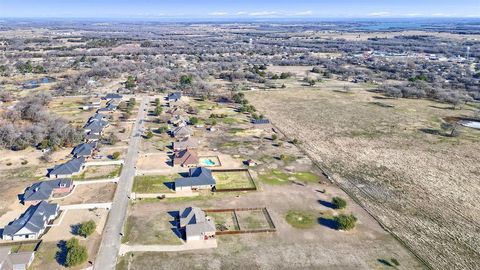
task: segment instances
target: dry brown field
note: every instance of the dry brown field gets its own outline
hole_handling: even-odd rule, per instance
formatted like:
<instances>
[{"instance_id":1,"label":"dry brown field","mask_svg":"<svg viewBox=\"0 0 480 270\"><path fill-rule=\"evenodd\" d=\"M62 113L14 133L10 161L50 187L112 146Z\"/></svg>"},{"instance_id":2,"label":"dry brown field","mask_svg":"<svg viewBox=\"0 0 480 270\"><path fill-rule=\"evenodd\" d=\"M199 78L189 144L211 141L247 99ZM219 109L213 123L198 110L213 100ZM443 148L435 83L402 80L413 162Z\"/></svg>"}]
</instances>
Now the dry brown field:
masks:
<instances>
[{"instance_id":1,"label":"dry brown field","mask_svg":"<svg viewBox=\"0 0 480 270\"><path fill-rule=\"evenodd\" d=\"M251 103L289 137L298 139L301 147L333 177L341 187L358 198L363 206L435 269L477 269L480 262L479 198L480 184L480 166L480 131L462 127L459 138L429 134L420 129L439 130L443 119L450 116L472 116L474 107L468 105L454 111L450 105L424 100L402 99L386 99L378 94L357 87L347 93L342 91L342 84L328 80L313 88L288 88L282 91L251 92L246 95Z\"/></svg>"}]
</instances>

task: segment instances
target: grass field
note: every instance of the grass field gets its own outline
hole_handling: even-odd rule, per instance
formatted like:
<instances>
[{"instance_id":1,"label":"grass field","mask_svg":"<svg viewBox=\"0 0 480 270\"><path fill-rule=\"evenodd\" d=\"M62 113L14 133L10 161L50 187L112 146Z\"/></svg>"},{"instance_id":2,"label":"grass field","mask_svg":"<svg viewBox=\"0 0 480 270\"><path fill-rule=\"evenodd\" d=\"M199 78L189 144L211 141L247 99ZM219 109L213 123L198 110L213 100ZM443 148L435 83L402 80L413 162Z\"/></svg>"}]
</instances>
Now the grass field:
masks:
<instances>
[{"instance_id":1,"label":"grass field","mask_svg":"<svg viewBox=\"0 0 480 270\"><path fill-rule=\"evenodd\" d=\"M406 99L390 99L368 91L370 86L359 84L351 84L352 90L347 94L340 91L345 83L327 80L313 88L295 88L289 85L285 91L247 92L249 101L264 114L291 139L299 140L299 147L303 149L316 161L322 165L331 176L360 200L368 210L436 269L475 269L480 262L478 254L480 234L479 227L480 213L476 207L480 202L478 195L480 188L478 162L480 158L480 131L469 128L460 128L460 137L451 137L426 133L425 129L441 131L441 125L447 117L473 116L474 107L467 105L460 109L453 110L449 105L426 100ZM286 182L287 174L280 171L260 173L260 181L270 184ZM389 106L378 106L379 101Z\"/></svg>"},{"instance_id":2,"label":"grass field","mask_svg":"<svg viewBox=\"0 0 480 270\"><path fill-rule=\"evenodd\" d=\"M273 169L264 172L260 172L258 178L263 182L267 184L274 185L291 183L289 182L293 181L298 181L308 183L315 183L320 179L318 175L310 172L286 172L279 169Z\"/></svg>"},{"instance_id":3,"label":"grass field","mask_svg":"<svg viewBox=\"0 0 480 270\"><path fill-rule=\"evenodd\" d=\"M133 191L137 193L174 193L173 187L174 179L181 177L178 175L157 175L155 176L136 176L134 180Z\"/></svg>"},{"instance_id":4,"label":"grass field","mask_svg":"<svg viewBox=\"0 0 480 270\"><path fill-rule=\"evenodd\" d=\"M216 185L217 189L225 189L246 188L255 188L255 185L248 172L246 171L219 172L212 171L212 175L216 180Z\"/></svg>"},{"instance_id":5,"label":"grass field","mask_svg":"<svg viewBox=\"0 0 480 270\"><path fill-rule=\"evenodd\" d=\"M162 212L153 215L147 218L141 218L133 216L129 216L125 225L124 236L122 239L123 243L133 244L152 245L158 244L161 245L172 245L181 244L182 242L172 229L173 225L169 222L174 219L167 213Z\"/></svg>"},{"instance_id":6,"label":"grass field","mask_svg":"<svg viewBox=\"0 0 480 270\"><path fill-rule=\"evenodd\" d=\"M303 211L299 211L289 210L285 218L287 222L292 226L299 229L307 229L313 227L316 223L314 214L307 212Z\"/></svg>"},{"instance_id":7,"label":"grass field","mask_svg":"<svg viewBox=\"0 0 480 270\"><path fill-rule=\"evenodd\" d=\"M83 180L105 179L118 177L121 173L122 167L121 165L109 165L105 166L90 166L86 167L84 171L80 174L72 177L73 179L78 181Z\"/></svg>"}]
</instances>

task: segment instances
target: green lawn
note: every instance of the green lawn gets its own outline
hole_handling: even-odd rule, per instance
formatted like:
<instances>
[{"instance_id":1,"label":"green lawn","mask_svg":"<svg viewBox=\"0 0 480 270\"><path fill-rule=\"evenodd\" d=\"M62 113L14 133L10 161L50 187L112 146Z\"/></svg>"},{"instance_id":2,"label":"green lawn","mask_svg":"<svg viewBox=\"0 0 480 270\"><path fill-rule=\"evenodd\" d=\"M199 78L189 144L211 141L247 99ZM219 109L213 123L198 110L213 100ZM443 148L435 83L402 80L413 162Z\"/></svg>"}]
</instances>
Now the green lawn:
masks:
<instances>
[{"instance_id":1,"label":"green lawn","mask_svg":"<svg viewBox=\"0 0 480 270\"><path fill-rule=\"evenodd\" d=\"M292 172L294 173L287 172L277 169L273 169L266 172L259 173L259 179L265 183L272 185L285 184L291 181L295 181L315 183L320 179L319 176L311 172L304 172L306 171L298 172Z\"/></svg>"},{"instance_id":2,"label":"green lawn","mask_svg":"<svg viewBox=\"0 0 480 270\"><path fill-rule=\"evenodd\" d=\"M289 210L286 216L286 221L292 226L296 228L303 229L307 229L312 227L315 223L315 218L313 214L309 212L301 211Z\"/></svg>"},{"instance_id":3,"label":"green lawn","mask_svg":"<svg viewBox=\"0 0 480 270\"><path fill-rule=\"evenodd\" d=\"M174 179L181 177L178 175L156 175L154 176L136 176L134 179L133 192L140 193L174 193L173 187Z\"/></svg>"},{"instance_id":4,"label":"green lawn","mask_svg":"<svg viewBox=\"0 0 480 270\"><path fill-rule=\"evenodd\" d=\"M144 217L129 216L126 223L124 232L125 234L122 240L123 243L148 245L175 245L182 244L181 240L172 229L173 225L169 222L174 219L167 213L160 213L146 218Z\"/></svg>"},{"instance_id":5,"label":"green lawn","mask_svg":"<svg viewBox=\"0 0 480 270\"><path fill-rule=\"evenodd\" d=\"M216 172L212 172L213 176L216 180L216 185L217 189L222 189L243 188L254 188L255 186L247 171L243 171L221 172Z\"/></svg>"}]
</instances>

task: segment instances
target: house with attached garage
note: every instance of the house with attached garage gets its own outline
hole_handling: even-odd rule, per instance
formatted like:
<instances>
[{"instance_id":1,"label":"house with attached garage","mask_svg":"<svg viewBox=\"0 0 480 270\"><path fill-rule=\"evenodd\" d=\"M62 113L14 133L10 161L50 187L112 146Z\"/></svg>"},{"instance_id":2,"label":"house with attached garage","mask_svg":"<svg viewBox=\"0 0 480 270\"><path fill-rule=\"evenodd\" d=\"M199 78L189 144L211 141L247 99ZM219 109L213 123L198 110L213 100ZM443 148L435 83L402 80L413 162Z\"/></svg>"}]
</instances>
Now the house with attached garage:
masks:
<instances>
[{"instance_id":1,"label":"house with attached garage","mask_svg":"<svg viewBox=\"0 0 480 270\"><path fill-rule=\"evenodd\" d=\"M74 158L62 164L54 166L50 172L49 173L49 177L52 178L70 178L75 175L79 174L85 167L85 159L84 157L80 157L78 158Z\"/></svg>"},{"instance_id":2,"label":"house with attached garage","mask_svg":"<svg viewBox=\"0 0 480 270\"><path fill-rule=\"evenodd\" d=\"M104 128L108 126L108 122L100 120L101 121L92 121L87 123L84 127L84 132L87 133L100 134L102 133Z\"/></svg>"},{"instance_id":3,"label":"house with attached garage","mask_svg":"<svg viewBox=\"0 0 480 270\"><path fill-rule=\"evenodd\" d=\"M50 204L45 201L43 201L38 204L30 206L22 216L12 222L4 228L2 235L2 240L27 240L38 239L43 233L47 227L48 223L53 220L58 216L59 210L59 205L54 203Z\"/></svg>"},{"instance_id":4,"label":"house with attached garage","mask_svg":"<svg viewBox=\"0 0 480 270\"><path fill-rule=\"evenodd\" d=\"M25 205L35 205L43 201L48 201L53 195L60 194L67 194L71 192L74 187L72 179L57 179L51 180L38 182L33 184L25 190L23 195L22 200Z\"/></svg>"},{"instance_id":5,"label":"house with attached garage","mask_svg":"<svg viewBox=\"0 0 480 270\"><path fill-rule=\"evenodd\" d=\"M29 268L33 261L35 257L35 253L33 251L12 253L12 247L0 247L0 270L25 270Z\"/></svg>"},{"instance_id":6,"label":"house with attached garage","mask_svg":"<svg viewBox=\"0 0 480 270\"><path fill-rule=\"evenodd\" d=\"M203 167L198 167L196 168L189 168L189 177L175 179L175 191L188 191L204 189L205 190L210 190L214 188L216 184L216 182L212 175L211 170Z\"/></svg>"},{"instance_id":7,"label":"house with attached garage","mask_svg":"<svg viewBox=\"0 0 480 270\"><path fill-rule=\"evenodd\" d=\"M174 151L178 151L186 149L194 149L198 148L198 140L192 137L188 137L175 142L174 141L172 146Z\"/></svg>"},{"instance_id":8,"label":"house with attached garage","mask_svg":"<svg viewBox=\"0 0 480 270\"><path fill-rule=\"evenodd\" d=\"M193 131L188 127L186 126L182 126L180 127L176 127L170 130L171 137L172 136L178 138L185 138L190 136L193 135Z\"/></svg>"},{"instance_id":9,"label":"house with attached garage","mask_svg":"<svg viewBox=\"0 0 480 270\"><path fill-rule=\"evenodd\" d=\"M181 231L182 229L185 233L185 238L187 242L193 241L206 240L210 239L215 237L216 228L214 223L212 219L206 215L204 211L197 207L186 207L181 213L179 219L179 226Z\"/></svg>"},{"instance_id":10,"label":"house with attached garage","mask_svg":"<svg viewBox=\"0 0 480 270\"><path fill-rule=\"evenodd\" d=\"M97 144L96 142L92 142L90 143L83 143L78 145L73 149L72 154L75 158L82 157L87 158L92 156L93 153L97 146Z\"/></svg>"},{"instance_id":11,"label":"house with attached garage","mask_svg":"<svg viewBox=\"0 0 480 270\"><path fill-rule=\"evenodd\" d=\"M185 149L183 150L177 151L174 153L173 160L173 165L179 165L183 167L198 166L199 162L199 159L197 154L194 150L190 149Z\"/></svg>"}]
</instances>

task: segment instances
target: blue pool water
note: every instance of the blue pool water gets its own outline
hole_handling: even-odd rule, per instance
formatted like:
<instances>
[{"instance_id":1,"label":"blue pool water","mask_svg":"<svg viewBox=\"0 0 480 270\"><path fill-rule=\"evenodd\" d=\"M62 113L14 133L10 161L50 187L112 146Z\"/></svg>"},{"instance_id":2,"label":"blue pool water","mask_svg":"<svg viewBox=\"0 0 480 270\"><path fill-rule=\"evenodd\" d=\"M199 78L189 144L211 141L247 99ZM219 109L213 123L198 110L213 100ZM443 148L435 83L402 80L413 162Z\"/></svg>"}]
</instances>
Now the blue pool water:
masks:
<instances>
[{"instance_id":1,"label":"blue pool water","mask_svg":"<svg viewBox=\"0 0 480 270\"><path fill-rule=\"evenodd\" d=\"M206 159L202 161L203 165L208 166L213 166L217 164L213 161L214 160L209 159Z\"/></svg>"}]
</instances>

